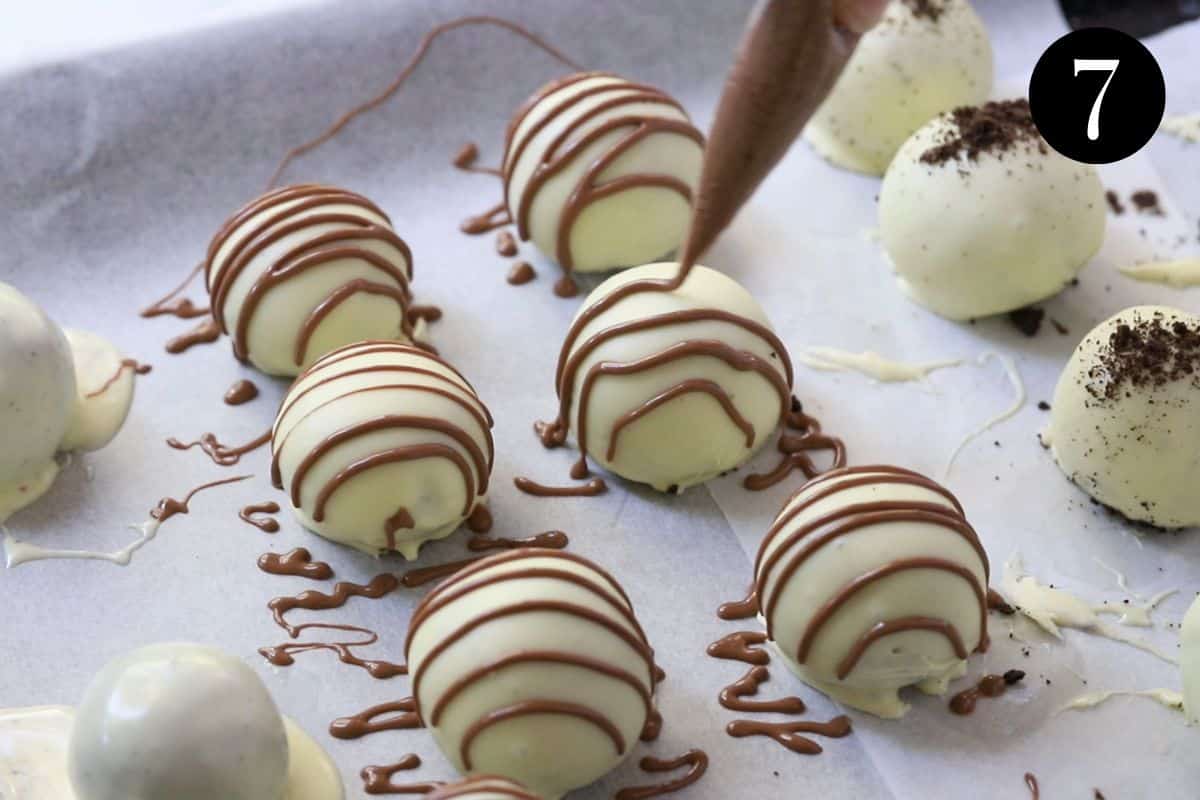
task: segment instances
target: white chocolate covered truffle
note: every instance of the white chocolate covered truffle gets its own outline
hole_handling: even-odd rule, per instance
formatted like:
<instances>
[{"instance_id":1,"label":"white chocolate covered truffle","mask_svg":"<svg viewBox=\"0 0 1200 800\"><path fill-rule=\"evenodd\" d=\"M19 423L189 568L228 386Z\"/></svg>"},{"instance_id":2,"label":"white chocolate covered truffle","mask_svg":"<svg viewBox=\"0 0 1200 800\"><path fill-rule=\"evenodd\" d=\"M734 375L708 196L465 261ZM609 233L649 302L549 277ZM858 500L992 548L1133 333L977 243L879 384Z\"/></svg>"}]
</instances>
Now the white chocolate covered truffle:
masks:
<instances>
[{"instance_id":1,"label":"white chocolate covered truffle","mask_svg":"<svg viewBox=\"0 0 1200 800\"><path fill-rule=\"evenodd\" d=\"M755 591L768 634L788 664L805 682L842 703L889 719L903 716L909 707L897 693L910 684L930 694L944 694L950 681L964 673L969 652L986 649L988 559L957 501L947 489L919 474L891 466L861 466L833 470L809 482L788 500L760 545L755 564Z\"/></svg>"},{"instance_id":2,"label":"white chocolate covered truffle","mask_svg":"<svg viewBox=\"0 0 1200 800\"><path fill-rule=\"evenodd\" d=\"M478 775L441 786L425 796L425 800L496 800L542 800L515 782L496 775Z\"/></svg>"},{"instance_id":3,"label":"white chocolate covered truffle","mask_svg":"<svg viewBox=\"0 0 1200 800\"><path fill-rule=\"evenodd\" d=\"M992 53L986 30L967 0L893 0L879 24L862 38L830 94L806 126L805 135L816 151L834 165L874 175L882 175L899 148L914 131L938 114L959 106L982 103L990 94L993 77Z\"/></svg>"},{"instance_id":4,"label":"white chocolate covered truffle","mask_svg":"<svg viewBox=\"0 0 1200 800\"><path fill-rule=\"evenodd\" d=\"M215 648L191 644L160 644L141 648L109 662L92 681L76 713L68 751L68 773L79 800L342 800L341 780L326 755L298 729L290 733L264 685L247 665ZM292 742L302 745L292 752Z\"/></svg>"},{"instance_id":5,"label":"white chocolate covered truffle","mask_svg":"<svg viewBox=\"0 0 1200 800\"><path fill-rule=\"evenodd\" d=\"M1024 99L959 109L934 119L915 133L902 147L884 176L879 198L880 234L903 290L916 302L946 318L962 320L1011 311L1053 295L1069 283L1101 245L1105 227L1105 194L1094 167L1069 160L1049 147L1038 134Z\"/></svg>"},{"instance_id":6,"label":"white chocolate covered truffle","mask_svg":"<svg viewBox=\"0 0 1200 800\"><path fill-rule=\"evenodd\" d=\"M327 352L354 342L369 339L411 341L414 333L411 305L412 258L408 247L394 231L388 216L364 196L326 185L306 184L275 189L249 203L223 224L209 245L204 268L214 316L223 331L231 336L235 357L271 375L295 376Z\"/></svg>"},{"instance_id":7,"label":"white chocolate covered truffle","mask_svg":"<svg viewBox=\"0 0 1200 800\"><path fill-rule=\"evenodd\" d=\"M1183 709L1187 723L1191 725L1200 724L1200 597L1193 601L1183 619L1180 630L1180 650L1179 659L1182 678Z\"/></svg>"},{"instance_id":8,"label":"white chocolate covered truffle","mask_svg":"<svg viewBox=\"0 0 1200 800\"><path fill-rule=\"evenodd\" d=\"M1091 330L1076 348L1060 376L1053 398L1048 431L1042 436L1066 475L1096 500L1130 518L1168 529L1200 525L1200 496L1195 483L1200 448L1200 317L1165 306L1138 306L1120 312Z\"/></svg>"},{"instance_id":9,"label":"white chocolate covered truffle","mask_svg":"<svg viewBox=\"0 0 1200 800\"><path fill-rule=\"evenodd\" d=\"M134 362L123 359L111 344L95 334L74 330L64 331L34 303L10 285L0 282L0 501L0 523L17 510L35 501L50 488L58 471L57 452L100 449L114 437L125 420L132 401Z\"/></svg>"},{"instance_id":10,"label":"white chocolate covered truffle","mask_svg":"<svg viewBox=\"0 0 1200 800\"><path fill-rule=\"evenodd\" d=\"M768 440L790 407L792 368L786 351L757 302L735 280L701 265L692 269L681 286L673 291L633 291L635 281L672 279L678 268L675 263L659 263L628 270L605 281L588 296L572 324L560 353L556 378L560 414L553 423L539 427L545 445L561 444L572 431L582 455L574 476L585 474L587 457L615 473L663 491L678 490L697 484L744 463Z\"/></svg>"},{"instance_id":11,"label":"white chocolate covered truffle","mask_svg":"<svg viewBox=\"0 0 1200 800\"><path fill-rule=\"evenodd\" d=\"M296 380L281 405L272 433L274 485L288 492L295 515L306 527L325 537L371 553L394 551L413 559L422 543L449 535L484 502L494 456L490 414L467 380L445 361L423 350L395 342L371 341L350 345L325 355Z\"/></svg>"},{"instance_id":12,"label":"white chocolate covered truffle","mask_svg":"<svg viewBox=\"0 0 1200 800\"><path fill-rule=\"evenodd\" d=\"M703 138L678 102L662 91L603 73L577 73L545 85L519 108L508 127L503 164L505 202L522 240L532 239L538 248L568 271L596 271L645 263L672 252L681 243L690 215L690 203L700 172Z\"/></svg>"},{"instance_id":13,"label":"white chocolate covered truffle","mask_svg":"<svg viewBox=\"0 0 1200 800\"><path fill-rule=\"evenodd\" d=\"M418 713L449 760L464 774L496 774L520 782L538 797L551 798L592 782L614 768L631 752L653 711L654 656L626 595L612 576L584 558L556 551L523 549L481 559L437 586L415 609L408 631L406 651Z\"/></svg>"}]
</instances>

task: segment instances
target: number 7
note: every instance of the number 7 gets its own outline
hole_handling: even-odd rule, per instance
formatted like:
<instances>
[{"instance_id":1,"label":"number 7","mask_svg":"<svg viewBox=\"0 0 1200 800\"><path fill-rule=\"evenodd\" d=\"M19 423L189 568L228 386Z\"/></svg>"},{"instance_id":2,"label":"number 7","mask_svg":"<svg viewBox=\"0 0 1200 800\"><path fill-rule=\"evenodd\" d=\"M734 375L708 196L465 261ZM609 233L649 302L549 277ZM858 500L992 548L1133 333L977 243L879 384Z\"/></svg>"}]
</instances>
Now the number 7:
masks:
<instances>
[{"instance_id":1,"label":"number 7","mask_svg":"<svg viewBox=\"0 0 1200 800\"><path fill-rule=\"evenodd\" d=\"M1074 59L1074 76L1077 77L1081 71L1108 71L1108 77L1099 92L1093 104L1089 115L1086 132L1089 140L1094 141L1099 138L1099 113L1106 92L1119 65L1119 59Z\"/></svg>"}]
</instances>

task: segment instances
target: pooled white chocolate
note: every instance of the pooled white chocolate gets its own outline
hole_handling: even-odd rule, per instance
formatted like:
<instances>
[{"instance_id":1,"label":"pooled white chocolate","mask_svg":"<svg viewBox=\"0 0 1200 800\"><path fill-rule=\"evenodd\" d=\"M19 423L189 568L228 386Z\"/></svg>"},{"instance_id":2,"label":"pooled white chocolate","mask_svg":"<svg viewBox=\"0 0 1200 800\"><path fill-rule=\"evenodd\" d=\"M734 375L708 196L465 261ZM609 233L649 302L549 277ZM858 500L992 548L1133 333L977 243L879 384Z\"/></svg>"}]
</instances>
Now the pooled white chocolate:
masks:
<instances>
[{"instance_id":1,"label":"pooled white chocolate","mask_svg":"<svg viewBox=\"0 0 1200 800\"><path fill-rule=\"evenodd\" d=\"M295 376L329 351L362 339L412 340L415 325L410 313L412 258L408 247L396 234L387 215L365 197L346 190L323 185L309 184L284 187L265 194L243 207L220 228L208 248L205 271L215 319L232 339L235 356L271 375Z\"/></svg>"},{"instance_id":2,"label":"pooled white chocolate","mask_svg":"<svg viewBox=\"0 0 1200 800\"><path fill-rule=\"evenodd\" d=\"M805 136L817 152L837 166L874 175L882 175L898 149L911 134L937 114L959 106L981 103L990 95L993 78L992 53L988 35L979 18L966 0L935 0L922 4L893 0L879 24L862 38L833 90L805 127Z\"/></svg>"},{"instance_id":3,"label":"pooled white chocolate","mask_svg":"<svg viewBox=\"0 0 1200 800\"><path fill-rule=\"evenodd\" d=\"M191 644L162 644L143 647L116 659L104 667L89 686L76 713L67 754L67 768L77 800L306 800L341 800L343 794L339 775L320 747L295 726L286 724L262 682L247 665L215 648Z\"/></svg>"},{"instance_id":4,"label":"pooled white chocolate","mask_svg":"<svg viewBox=\"0 0 1200 800\"><path fill-rule=\"evenodd\" d=\"M361 342L329 353L296 379L282 404L272 432L273 481L289 493L294 513L304 526L327 538L375 554L393 550L414 559L422 543L449 535L484 501L494 456L490 414L469 383L451 365L425 351L395 342Z\"/></svg>"},{"instance_id":5,"label":"pooled white chocolate","mask_svg":"<svg viewBox=\"0 0 1200 800\"><path fill-rule=\"evenodd\" d=\"M413 613L405 646L418 712L445 755L458 770L470 775L495 774L520 782L538 797L553 798L598 779L618 765L633 750L653 710L654 656L625 593L611 576L586 559L556 551L521 549L483 559L462 570L432 590Z\"/></svg>"},{"instance_id":6,"label":"pooled white chocolate","mask_svg":"<svg viewBox=\"0 0 1200 800\"><path fill-rule=\"evenodd\" d=\"M568 270L587 272L646 263L672 252L682 240L690 215L690 203L699 175L704 140L678 102L659 90L604 73L576 73L544 86L517 111L507 131L503 168L505 203L522 239L532 239L538 249Z\"/></svg>"},{"instance_id":7,"label":"pooled white chocolate","mask_svg":"<svg viewBox=\"0 0 1200 800\"><path fill-rule=\"evenodd\" d=\"M929 694L943 694L949 682L965 673L968 653L986 648L988 559L956 499L938 483L916 473L885 465L841 468L811 481L787 501L762 543L755 562L755 591L768 634L787 664L807 683L840 702L888 719L903 716L909 708L897 692L910 684Z\"/></svg>"},{"instance_id":8,"label":"pooled white chocolate","mask_svg":"<svg viewBox=\"0 0 1200 800\"><path fill-rule=\"evenodd\" d=\"M518 783L499 776L489 775L479 775L441 786L425 796L425 800L480 800L541 800L535 795L530 793Z\"/></svg>"},{"instance_id":9,"label":"pooled white chocolate","mask_svg":"<svg viewBox=\"0 0 1200 800\"><path fill-rule=\"evenodd\" d=\"M758 303L735 281L712 269L696 265L680 288L670 292L637 290L597 313L605 299L637 280L673 278L678 268L674 262L635 267L608 279L589 295L576 317L560 355L556 385L560 403L559 418L543 432L543 441L560 442L570 431L584 455L613 472L663 491L688 488L744 463L769 440L789 406L792 377L789 357Z\"/></svg>"},{"instance_id":10,"label":"pooled white chocolate","mask_svg":"<svg viewBox=\"0 0 1200 800\"><path fill-rule=\"evenodd\" d=\"M134 376L113 345L95 334L74 330L63 331L38 306L11 286L0 281L0 481L0 522L21 508L35 501L50 488L59 470L58 453L75 450L95 450L107 444L122 426L132 402Z\"/></svg>"},{"instance_id":11,"label":"pooled white chocolate","mask_svg":"<svg viewBox=\"0 0 1200 800\"><path fill-rule=\"evenodd\" d=\"M1099 248L1105 229L1104 191L1094 167L1069 160L1052 149L1036 133L1025 101L1007 101L941 115L920 128L900 149L884 177L878 200L882 239L902 289L919 304L948 319L965 320L1010 311L1049 297L1065 287Z\"/></svg>"},{"instance_id":12,"label":"pooled white chocolate","mask_svg":"<svg viewBox=\"0 0 1200 800\"><path fill-rule=\"evenodd\" d=\"M1132 519L1171 529L1200 525L1200 492L1196 492L1195 477L1200 450L1200 372L1200 316L1164 306L1141 306L1127 309L1099 324L1082 340L1063 369L1053 397L1049 428L1043 437L1064 473L1097 501Z\"/></svg>"}]
</instances>

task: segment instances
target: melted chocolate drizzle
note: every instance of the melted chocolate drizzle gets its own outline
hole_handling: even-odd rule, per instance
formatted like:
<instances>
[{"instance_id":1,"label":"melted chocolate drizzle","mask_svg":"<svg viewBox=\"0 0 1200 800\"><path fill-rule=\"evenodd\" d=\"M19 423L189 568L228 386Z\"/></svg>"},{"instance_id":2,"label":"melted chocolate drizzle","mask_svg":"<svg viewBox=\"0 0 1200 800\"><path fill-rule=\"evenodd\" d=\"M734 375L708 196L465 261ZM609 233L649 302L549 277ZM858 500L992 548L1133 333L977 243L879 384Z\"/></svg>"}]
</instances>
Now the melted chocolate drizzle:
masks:
<instances>
[{"instance_id":1,"label":"melted chocolate drizzle","mask_svg":"<svg viewBox=\"0 0 1200 800\"><path fill-rule=\"evenodd\" d=\"M209 315L209 307L198 307L188 298L175 299L204 268L203 262L199 262L189 273L183 282L163 297L149 305L140 312L140 316L144 318L150 318L162 315L170 315L182 319L188 319Z\"/></svg>"},{"instance_id":2,"label":"melted chocolate drizzle","mask_svg":"<svg viewBox=\"0 0 1200 800\"><path fill-rule=\"evenodd\" d=\"M645 800L649 798L677 792L699 781L707 770L709 758L703 750L691 749L673 759L661 759L649 756L645 757L638 763L642 770L651 773L657 773L673 771L686 766L688 768L685 774L667 783L623 788L616 793L615 800Z\"/></svg>"},{"instance_id":3,"label":"melted chocolate drizzle","mask_svg":"<svg viewBox=\"0 0 1200 800\"><path fill-rule=\"evenodd\" d=\"M441 786L443 782L433 782L400 784L394 783L392 779L397 773L417 769L423 763L417 754L406 754L396 763L389 765L375 765L364 767L359 774L364 783L364 792L369 795L402 794L426 794Z\"/></svg>"},{"instance_id":4,"label":"melted chocolate drizzle","mask_svg":"<svg viewBox=\"0 0 1200 800\"><path fill-rule=\"evenodd\" d=\"M267 444L271 439L270 430L243 445L237 446L223 445L212 432L205 433L197 440L185 443L172 436L165 441L171 448L179 450L186 450L198 447L216 464L222 466L230 466L238 463L242 456Z\"/></svg>"},{"instance_id":5,"label":"melted chocolate drizzle","mask_svg":"<svg viewBox=\"0 0 1200 800\"><path fill-rule=\"evenodd\" d=\"M266 533L275 533L281 528L278 521L269 517L256 517L255 514L274 514L280 511L279 505L273 501L267 501L246 506L239 511L239 518L248 524L253 526Z\"/></svg>"},{"instance_id":6,"label":"melted chocolate drizzle","mask_svg":"<svg viewBox=\"0 0 1200 800\"><path fill-rule=\"evenodd\" d=\"M219 338L221 331L220 327L214 319L209 317L187 332L171 339L165 345L166 352L174 355L183 353L195 345L215 342Z\"/></svg>"},{"instance_id":7,"label":"melted chocolate drizzle","mask_svg":"<svg viewBox=\"0 0 1200 800\"><path fill-rule=\"evenodd\" d=\"M249 402L257 397L259 393L258 387L252 382L244 378L233 383L224 395L223 400L227 405L238 406Z\"/></svg>"},{"instance_id":8,"label":"melted chocolate drizzle","mask_svg":"<svg viewBox=\"0 0 1200 800\"><path fill-rule=\"evenodd\" d=\"M607 489L607 483L601 478L593 478L585 483L571 486L550 486L542 484L525 477L516 477L513 482L517 489L526 494L539 497L590 497L604 493Z\"/></svg>"},{"instance_id":9,"label":"melted chocolate drizzle","mask_svg":"<svg viewBox=\"0 0 1200 800\"><path fill-rule=\"evenodd\" d=\"M770 660L769 654L759 646L766 642L767 638L765 633L754 631L740 631L725 636L709 645L706 652L712 657L720 659L740 661L744 663L755 665L767 665Z\"/></svg>"},{"instance_id":10,"label":"melted chocolate drizzle","mask_svg":"<svg viewBox=\"0 0 1200 800\"><path fill-rule=\"evenodd\" d=\"M743 482L744 487L753 491L763 490L782 481L793 471L799 471L810 480L822 473L810 456L811 451L833 451L831 470L843 468L846 464L845 445L839 438L823 434L818 420L798 409L798 403L793 400L793 410L785 416L785 429L778 441L777 448L783 457L779 464L767 473L748 475ZM786 430L796 430L799 434L791 434Z\"/></svg>"},{"instance_id":11,"label":"melted chocolate drizzle","mask_svg":"<svg viewBox=\"0 0 1200 800\"><path fill-rule=\"evenodd\" d=\"M284 554L272 553L263 554L258 560L258 566L262 571L272 575L301 577L317 580L326 580L334 576L334 571L328 563L319 561L313 561L311 554L306 548L298 547Z\"/></svg>"},{"instance_id":12,"label":"melted chocolate drizzle","mask_svg":"<svg viewBox=\"0 0 1200 800\"><path fill-rule=\"evenodd\" d=\"M147 364L143 364L133 359L123 359L120 363L116 371L98 388L85 394L84 397L90 399L101 396L116 383L125 369L131 369L135 375L143 375L147 374L152 370L152 366Z\"/></svg>"},{"instance_id":13,"label":"melted chocolate drizzle","mask_svg":"<svg viewBox=\"0 0 1200 800\"><path fill-rule=\"evenodd\" d=\"M178 514L189 514L189 504L192 498L200 492L213 487L243 481L249 479L252 475L243 475L209 482L198 486L188 491L183 500L179 500L168 497L160 499L155 508L150 512L150 516L161 523Z\"/></svg>"},{"instance_id":14,"label":"melted chocolate drizzle","mask_svg":"<svg viewBox=\"0 0 1200 800\"><path fill-rule=\"evenodd\" d=\"M814 740L802 734L811 734L833 738L843 738L851 733L851 721L846 715L840 715L826 722L808 721L778 722L767 722L743 719L730 722L725 729L731 737L740 738L751 736L767 736L793 752L806 755L816 755L823 752L823 748Z\"/></svg>"},{"instance_id":15,"label":"melted chocolate drizzle","mask_svg":"<svg viewBox=\"0 0 1200 800\"><path fill-rule=\"evenodd\" d=\"M758 611L758 598L755 586L752 583L745 598L735 601L729 601L718 606L717 615L721 620L735 621L754 618Z\"/></svg>"},{"instance_id":16,"label":"melted chocolate drizzle","mask_svg":"<svg viewBox=\"0 0 1200 800\"><path fill-rule=\"evenodd\" d=\"M959 715L968 715L974 712L979 697L995 698L1004 694L1009 687L1017 683L1024 678L1025 673L1020 670L1009 670L1002 675L994 674L985 675L973 686L954 695L949 702L949 707L952 712Z\"/></svg>"},{"instance_id":17,"label":"melted chocolate drizzle","mask_svg":"<svg viewBox=\"0 0 1200 800\"><path fill-rule=\"evenodd\" d=\"M383 731L416 729L424 726L416 712L416 702L411 696L400 700L373 706L351 716L337 718L329 725L329 734L335 738L346 740L352 740Z\"/></svg>"},{"instance_id":18,"label":"melted chocolate drizzle","mask_svg":"<svg viewBox=\"0 0 1200 800\"><path fill-rule=\"evenodd\" d=\"M569 537L562 531L553 530L540 533L527 537L514 539L510 538L500 538L477 535L468 540L467 545L468 549L475 552L500 549L534 548L557 549L564 549L569 543Z\"/></svg>"},{"instance_id":19,"label":"melted chocolate drizzle","mask_svg":"<svg viewBox=\"0 0 1200 800\"><path fill-rule=\"evenodd\" d=\"M758 665L751 667L741 678L724 688L719 695L719 701L722 706L730 710L746 712L781 713L798 714L806 712L806 706L800 698L793 696L788 696L772 700L746 700L745 697L757 695L759 687L769 680L769 671L766 666Z\"/></svg>"}]
</instances>

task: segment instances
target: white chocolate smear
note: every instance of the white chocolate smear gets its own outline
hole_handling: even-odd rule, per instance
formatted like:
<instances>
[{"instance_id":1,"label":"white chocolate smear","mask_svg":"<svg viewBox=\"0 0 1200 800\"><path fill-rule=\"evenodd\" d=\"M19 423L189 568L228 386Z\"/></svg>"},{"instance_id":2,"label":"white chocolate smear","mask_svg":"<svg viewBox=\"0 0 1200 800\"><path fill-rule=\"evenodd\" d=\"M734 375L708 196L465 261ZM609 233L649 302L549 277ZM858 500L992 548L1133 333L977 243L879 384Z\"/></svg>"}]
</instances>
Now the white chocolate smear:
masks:
<instances>
[{"instance_id":1,"label":"white chocolate smear","mask_svg":"<svg viewBox=\"0 0 1200 800\"><path fill-rule=\"evenodd\" d=\"M1143 263L1118 268L1123 275L1142 282L1162 284L1174 288L1186 288L1200 285L1200 258L1187 258L1175 260Z\"/></svg>"},{"instance_id":2,"label":"white chocolate smear","mask_svg":"<svg viewBox=\"0 0 1200 800\"><path fill-rule=\"evenodd\" d=\"M943 477L948 477L959 454L970 442L1016 414L1026 402L1026 388L1014 361L1010 356L990 351L980 355L975 363L981 366L985 366L989 360L996 360L1001 364L1012 387L1015 395L1013 403L1002 411L989 419L963 439L951 454L944 469Z\"/></svg>"},{"instance_id":3,"label":"white chocolate smear","mask_svg":"<svg viewBox=\"0 0 1200 800\"><path fill-rule=\"evenodd\" d=\"M1143 690L1104 690L1087 693L1074 698L1059 710L1059 712L1073 710L1086 710L1100 705L1113 697L1124 696L1149 698L1170 709L1177 710L1183 710L1183 697L1180 692L1164 688L1155 688Z\"/></svg>"},{"instance_id":4,"label":"white chocolate smear","mask_svg":"<svg viewBox=\"0 0 1200 800\"><path fill-rule=\"evenodd\" d=\"M882 383L920 381L936 370L958 366L962 363L962 359L949 359L926 362L903 362L889 359L873 351L868 350L860 353L855 353L830 347L810 346L802 349L794 357L795 361L815 370L840 372L851 371L860 373Z\"/></svg>"},{"instance_id":5,"label":"white chocolate smear","mask_svg":"<svg viewBox=\"0 0 1200 800\"><path fill-rule=\"evenodd\" d=\"M138 531L138 536L125 546L115 551L99 551L84 549L62 549L48 548L16 539L6 528L0 527L3 532L3 544L5 555L5 567L11 568L30 562L49 559L70 560L97 560L106 561L123 566L130 564L134 553L154 539L162 523L159 519L150 518L139 524L129 526L131 530Z\"/></svg>"},{"instance_id":6,"label":"white chocolate smear","mask_svg":"<svg viewBox=\"0 0 1200 800\"><path fill-rule=\"evenodd\" d=\"M1151 643L1130 635L1117 626L1104 622L1095 606L1064 590L1039 583L1036 578L1026 573L1020 557L1014 554L1005 564L1000 590L1012 605L1022 614L1055 638L1063 639L1061 628L1071 628L1126 644L1149 653L1169 663L1179 664L1176 658Z\"/></svg>"},{"instance_id":7,"label":"white chocolate smear","mask_svg":"<svg viewBox=\"0 0 1200 800\"><path fill-rule=\"evenodd\" d=\"M1189 142L1195 143L1200 142L1200 111L1185 114L1175 115L1164 118L1160 125L1160 130Z\"/></svg>"}]
</instances>

